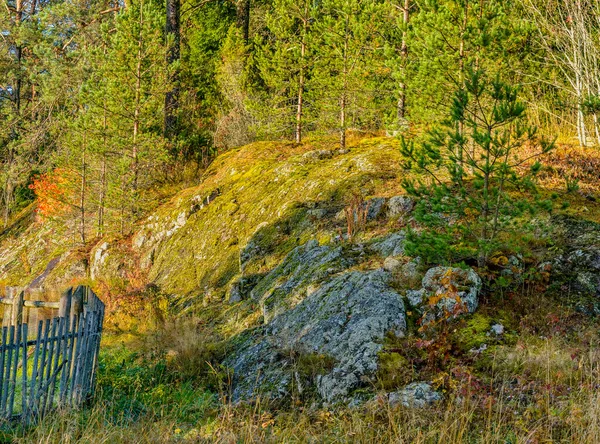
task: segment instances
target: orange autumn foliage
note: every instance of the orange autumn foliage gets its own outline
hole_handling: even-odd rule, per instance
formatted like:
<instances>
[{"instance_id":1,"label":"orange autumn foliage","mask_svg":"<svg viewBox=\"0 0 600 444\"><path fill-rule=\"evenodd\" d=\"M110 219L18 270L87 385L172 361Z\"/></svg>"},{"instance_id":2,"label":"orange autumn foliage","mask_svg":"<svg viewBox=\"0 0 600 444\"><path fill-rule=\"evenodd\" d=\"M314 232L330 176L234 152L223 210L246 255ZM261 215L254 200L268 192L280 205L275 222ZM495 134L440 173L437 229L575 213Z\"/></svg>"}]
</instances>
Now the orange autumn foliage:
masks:
<instances>
[{"instance_id":1,"label":"orange autumn foliage","mask_svg":"<svg viewBox=\"0 0 600 444\"><path fill-rule=\"evenodd\" d=\"M57 217L63 215L68 210L69 206L67 202L71 184L70 175L68 171L60 168L57 168L49 172L36 176L33 181L28 187L35 192L37 204L36 212L41 218L46 219Z\"/></svg>"}]
</instances>

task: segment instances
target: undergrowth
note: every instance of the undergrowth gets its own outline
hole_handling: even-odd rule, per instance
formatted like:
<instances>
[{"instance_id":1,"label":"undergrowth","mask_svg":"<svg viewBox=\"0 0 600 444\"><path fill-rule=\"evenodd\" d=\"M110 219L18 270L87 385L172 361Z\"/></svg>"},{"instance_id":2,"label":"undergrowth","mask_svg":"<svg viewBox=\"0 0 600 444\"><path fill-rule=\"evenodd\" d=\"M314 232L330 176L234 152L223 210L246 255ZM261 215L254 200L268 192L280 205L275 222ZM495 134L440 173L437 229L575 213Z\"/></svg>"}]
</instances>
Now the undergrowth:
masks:
<instances>
[{"instance_id":1,"label":"undergrowth","mask_svg":"<svg viewBox=\"0 0 600 444\"><path fill-rule=\"evenodd\" d=\"M542 296L522 287L485 299L476 314L451 322L443 337L430 344L413 333L404 338L389 338L385 345L380 373L388 378L372 382L372 388L380 393L397 389L412 381L429 380L444 396L444 402L424 409L412 409L390 405L383 394L358 407L336 406L323 407L310 400L297 400L283 408L259 399L249 404L234 405L228 402L229 372L218 364L226 351L225 343L199 318L167 322L137 341L111 333L107 334L100 361L97 395L93 403L80 411L56 412L29 429L4 430L5 442L83 443L114 442L119 443L194 442L219 443L312 442L487 443L600 442L600 401L597 389L600 385L600 339L592 319L579 314L550 295ZM490 334L490 325L501 322L506 330L500 337Z\"/></svg>"}]
</instances>

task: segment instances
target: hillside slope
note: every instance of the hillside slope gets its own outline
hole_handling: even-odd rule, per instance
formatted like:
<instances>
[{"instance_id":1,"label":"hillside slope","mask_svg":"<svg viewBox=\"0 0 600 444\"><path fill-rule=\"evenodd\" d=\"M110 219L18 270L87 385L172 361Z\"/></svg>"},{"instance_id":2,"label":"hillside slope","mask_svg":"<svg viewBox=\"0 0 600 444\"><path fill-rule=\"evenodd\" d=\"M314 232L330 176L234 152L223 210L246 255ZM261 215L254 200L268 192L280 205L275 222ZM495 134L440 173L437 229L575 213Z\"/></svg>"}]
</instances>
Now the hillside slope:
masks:
<instances>
[{"instance_id":1,"label":"hillside slope","mask_svg":"<svg viewBox=\"0 0 600 444\"><path fill-rule=\"evenodd\" d=\"M507 428L519 429L511 420L529 410L528 424L542 434L547 428L537 425L539 404L559 413L566 423L585 424L567 411L570 405L585 405L597 378L597 317L600 312L600 235L597 170L588 166L593 153L574 154L566 150L553 154L539 178L542 192L556 201L555 210L534 219L539 230L524 236L519 251L502 251L493 257L488 268L444 267L406 256L406 226L418 227L412 213L414 203L400 188L403 171L396 139L372 138L354 142L345 153L323 140L305 144L257 143L227 152L216 159L196 186L179 192L140 222L131 237L98 239L90 249L79 250L69 221L37 222L30 207L0 237L0 284L55 288L82 281L92 284L111 308L105 339L104 389L111 400L115 378L124 381L120 392L128 404L133 398L150 410L144 421L154 424L155 414L167 405L184 411L196 401L212 406L215 398L228 402L263 399L285 412L286 406L329 408L362 408L374 413L389 405L391 415L404 414L402 408L425 407L424 413L444 417L444 409L464 409L462 399L470 399L477 414L465 413L476 436L491 404ZM188 418L175 420L186 431L213 441L213 424L236 429L224 419L229 407L207 414L204 406ZM358 204L366 204L365 224L351 240L347 236L348 217ZM580 179L578 191L564 191L564 176ZM198 432L196 423L206 423L207 431ZM444 433L447 425L439 425L432 433ZM189 397L179 405L180 390ZM141 387L137 372L147 376ZM162 433L172 436L171 424Z\"/></svg>"},{"instance_id":2,"label":"hillside slope","mask_svg":"<svg viewBox=\"0 0 600 444\"><path fill-rule=\"evenodd\" d=\"M242 272L250 274L268 271L292 249L310 239L328 242L345 230L344 221L332 221L331 213L341 210L346 200L354 193L362 195L394 195L399 189L400 158L397 140L381 138L357 141L345 152L336 151L334 143L320 141L299 146L285 143L257 143L227 152L215 160L197 186L182 191L140 223L129 239L100 239L89 253L91 280L98 285L120 291L127 287L128 281L136 280L158 286L161 292L191 300L210 295L217 298L223 297L231 280ZM35 222L29 209L24 212L20 221L0 236L0 284L6 285L55 287L86 279L82 262L87 254L77 249L73 227L60 221Z\"/></svg>"}]
</instances>

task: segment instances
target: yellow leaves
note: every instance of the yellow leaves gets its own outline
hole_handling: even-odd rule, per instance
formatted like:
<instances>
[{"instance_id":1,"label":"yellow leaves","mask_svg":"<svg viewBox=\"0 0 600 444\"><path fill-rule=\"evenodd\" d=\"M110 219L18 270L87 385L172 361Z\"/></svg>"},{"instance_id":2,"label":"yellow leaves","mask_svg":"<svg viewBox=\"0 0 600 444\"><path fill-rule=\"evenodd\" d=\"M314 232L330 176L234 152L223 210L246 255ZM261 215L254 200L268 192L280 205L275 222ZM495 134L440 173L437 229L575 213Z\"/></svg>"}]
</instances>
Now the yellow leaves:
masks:
<instances>
[{"instance_id":1,"label":"yellow leaves","mask_svg":"<svg viewBox=\"0 0 600 444\"><path fill-rule=\"evenodd\" d=\"M467 219L468 218L473 218L473 219L479 216L480 214L480 213L477 209L473 208L466 208L464 212Z\"/></svg>"},{"instance_id":2,"label":"yellow leaves","mask_svg":"<svg viewBox=\"0 0 600 444\"><path fill-rule=\"evenodd\" d=\"M490 263L499 266L506 266L509 262L508 258L506 256L502 255L498 256L497 256L490 258Z\"/></svg>"},{"instance_id":3,"label":"yellow leaves","mask_svg":"<svg viewBox=\"0 0 600 444\"><path fill-rule=\"evenodd\" d=\"M332 414L331 412L327 410L328 411L319 411L318 416L318 420L324 423L326 423L330 422L334 419Z\"/></svg>"},{"instance_id":4,"label":"yellow leaves","mask_svg":"<svg viewBox=\"0 0 600 444\"><path fill-rule=\"evenodd\" d=\"M434 306L438 304L442 299L446 297L446 294L444 293L440 293L442 294L437 294L433 296L431 296L428 300L428 305L430 306Z\"/></svg>"},{"instance_id":5,"label":"yellow leaves","mask_svg":"<svg viewBox=\"0 0 600 444\"><path fill-rule=\"evenodd\" d=\"M273 417L269 412L265 413L261 416L261 428L264 429L274 425L275 421Z\"/></svg>"}]
</instances>

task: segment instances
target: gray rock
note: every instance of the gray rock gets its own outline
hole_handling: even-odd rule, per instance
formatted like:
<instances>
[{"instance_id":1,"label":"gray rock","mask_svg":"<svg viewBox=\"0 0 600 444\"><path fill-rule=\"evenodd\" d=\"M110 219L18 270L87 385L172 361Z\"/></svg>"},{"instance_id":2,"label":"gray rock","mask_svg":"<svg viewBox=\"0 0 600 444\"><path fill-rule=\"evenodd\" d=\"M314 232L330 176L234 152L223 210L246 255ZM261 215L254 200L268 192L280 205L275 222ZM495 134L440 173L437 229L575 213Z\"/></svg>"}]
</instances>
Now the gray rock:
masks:
<instances>
[{"instance_id":1,"label":"gray rock","mask_svg":"<svg viewBox=\"0 0 600 444\"><path fill-rule=\"evenodd\" d=\"M264 255L264 251L260 244L254 240L250 240L246 246L241 250L240 255L240 266L242 273L246 268L247 264L254 259L263 255Z\"/></svg>"},{"instance_id":2,"label":"gray rock","mask_svg":"<svg viewBox=\"0 0 600 444\"><path fill-rule=\"evenodd\" d=\"M252 275L240 277L233 281L229 287L227 291L226 298L229 304L234 304L243 300L247 298L250 292L255 286L260 278L264 276L258 275Z\"/></svg>"},{"instance_id":3,"label":"gray rock","mask_svg":"<svg viewBox=\"0 0 600 444\"><path fill-rule=\"evenodd\" d=\"M397 277L407 283L415 282L420 279L421 275L420 269L421 267L421 258L417 257L404 264L398 271L398 275Z\"/></svg>"},{"instance_id":4,"label":"gray rock","mask_svg":"<svg viewBox=\"0 0 600 444\"><path fill-rule=\"evenodd\" d=\"M407 290L406 296L412 306L419 309L425 313L424 318L426 322L439 318L447 312L455 313L454 317L467 312L471 313L476 310L478 303L478 296L482 286L482 282L479 276L471 269L466 269L446 267L436 267L428 270L422 280L422 288L418 290ZM434 307L425 306L428 299L436 295L443 295Z\"/></svg>"},{"instance_id":5,"label":"gray rock","mask_svg":"<svg viewBox=\"0 0 600 444\"><path fill-rule=\"evenodd\" d=\"M501 324L495 324L491 326L491 332L496 335L499 336L503 334L505 329L505 327Z\"/></svg>"},{"instance_id":6,"label":"gray rock","mask_svg":"<svg viewBox=\"0 0 600 444\"><path fill-rule=\"evenodd\" d=\"M414 209L415 203L413 199L409 197L405 196L394 196L388 200L387 205L387 217L397 217L405 215L409 213Z\"/></svg>"},{"instance_id":7,"label":"gray rock","mask_svg":"<svg viewBox=\"0 0 600 444\"><path fill-rule=\"evenodd\" d=\"M501 272L501 275L508 277L517 281L521 281L525 270L524 264L521 256L512 255L508 257L508 262L505 267Z\"/></svg>"},{"instance_id":8,"label":"gray rock","mask_svg":"<svg viewBox=\"0 0 600 444\"><path fill-rule=\"evenodd\" d=\"M367 215L366 219L368 222L375 220L384 214L386 199L384 198L372 198L365 201L364 205L368 205L367 210ZM342 221L346 220L346 213L344 208L343 208L335 214L335 220ZM354 215L355 222L358 221L358 216L355 210Z\"/></svg>"},{"instance_id":9,"label":"gray rock","mask_svg":"<svg viewBox=\"0 0 600 444\"><path fill-rule=\"evenodd\" d=\"M324 209L320 209L317 208L313 209L309 209L307 212L307 216L310 218L318 220L325 218L327 211Z\"/></svg>"},{"instance_id":10,"label":"gray rock","mask_svg":"<svg viewBox=\"0 0 600 444\"><path fill-rule=\"evenodd\" d=\"M242 299L242 295L241 286L239 281L236 281L232 283L227 292L227 296L226 297L229 304L234 304L240 302Z\"/></svg>"},{"instance_id":11,"label":"gray rock","mask_svg":"<svg viewBox=\"0 0 600 444\"><path fill-rule=\"evenodd\" d=\"M322 281L333 274L340 272L352 265L353 261L342 256L342 247L320 246L317 240L312 240L296 248L273 270L257 283L251 293L251 297L261 305L266 323L282 312L296 305L306 297L308 287Z\"/></svg>"},{"instance_id":12,"label":"gray rock","mask_svg":"<svg viewBox=\"0 0 600 444\"><path fill-rule=\"evenodd\" d=\"M600 245L597 246L591 245L589 247L577 249L564 254L555 259L552 269L552 273L554 278L559 281L565 281L569 288L569 292L582 296L591 296L600 297Z\"/></svg>"},{"instance_id":13,"label":"gray rock","mask_svg":"<svg viewBox=\"0 0 600 444\"><path fill-rule=\"evenodd\" d=\"M407 290L405 295L408 300L410 305L415 308L420 308L425 301L424 300L427 293L425 289L420 289L418 290Z\"/></svg>"},{"instance_id":14,"label":"gray rock","mask_svg":"<svg viewBox=\"0 0 600 444\"><path fill-rule=\"evenodd\" d=\"M393 406L401 404L406 407L413 408L423 408L434 404L442 400L442 395L433 389L430 384L423 382L416 382L408 385L399 391L390 393L388 396L389 404Z\"/></svg>"},{"instance_id":15,"label":"gray rock","mask_svg":"<svg viewBox=\"0 0 600 444\"><path fill-rule=\"evenodd\" d=\"M389 286L389 274L381 270L364 273L350 272L334 277L295 307L280 314L255 336L242 342L224 363L234 371L233 386L233 400L249 399L258 395L273 397L286 396L295 377L294 360L289 357L292 349L295 354L307 355L316 354L326 356L333 362L332 367L310 381L304 381L303 386L312 386L325 401L334 401L344 399L355 389L366 384L365 378L373 376L377 370L378 356L385 335L390 332L402 337L406 330L405 309L400 295Z\"/></svg>"},{"instance_id":16,"label":"gray rock","mask_svg":"<svg viewBox=\"0 0 600 444\"><path fill-rule=\"evenodd\" d=\"M372 198L367 201L368 208L367 215L367 221L377 220L376 219L383 214L384 207L386 202L386 198Z\"/></svg>"},{"instance_id":17,"label":"gray rock","mask_svg":"<svg viewBox=\"0 0 600 444\"><path fill-rule=\"evenodd\" d=\"M396 256L404 254L404 246L406 237L404 231L400 231L375 240L369 245L370 250L377 254L383 257Z\"/></svg>"},{"instance_id":18,"label":"gray rock","mask_svg":"<svg viewBox=\"0 0 600 444\"><path fill-rule=\"evenodd\" d=\"M336 213L334 217L336 219L334 220L341 221L346 220L346 214L344 209L342 208L341 210Z\"/></svg>"},{"instance_id":19,"label":"gray rock","mask_svg":"<svg viewBox=\"0 0 600 444\"><path fill-rule=\"evenodd\" d=\"M484 343L478 347L470 349L469 351L470 353L478 355L482 353L488 349L488 345Z\"/></svg>"},{"instance_id":20,"label":"gray rock","mask_svg":"<svg viewBox=\"0 0 600 444\"><path fill-rule=\"evenodd\" d=\"M567 294L574 300L581 311L591 314L600 314L600 224L570 217L556 217L555 221L557 226L563 230L564 253L554 259L551 264L546 264L545 271L551 271L551 283L563 294Z\"/></svg>"},{"instance_id":21,"label":"gray rock","mask_svg":"<svg viewBox=\"0 0 600 444\"><path fill-rule=\"evenodd\" d=\"M402 264L403 265L401 261L393 257L389 257L384 260L383 268L387 271L393 274L395 273L402 268Z\"/></svg>"},{"instance_id":22,"label":"gray rock","mask_svg":"<svg viewBox=\"0 0 600 444\"><path fill-rule=\"evenodd\" d=\"M482 286L481 278L471 269L466 269L446 267L436 267L427 271L422 281L422 286L428 293L437 295L441 294L448 293L448 286L443 283L443 279L449 279L449 283L457 289L457 295L467 311L471 313L476 310L478 303L478 296ZM448 297L444 297L438 304L440 308L444 308L452 312L456 304L456 298Z\"/></svg>"}]
</instances>

